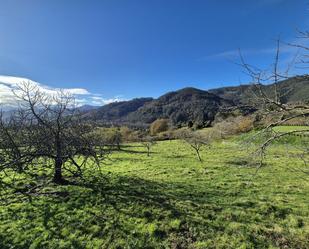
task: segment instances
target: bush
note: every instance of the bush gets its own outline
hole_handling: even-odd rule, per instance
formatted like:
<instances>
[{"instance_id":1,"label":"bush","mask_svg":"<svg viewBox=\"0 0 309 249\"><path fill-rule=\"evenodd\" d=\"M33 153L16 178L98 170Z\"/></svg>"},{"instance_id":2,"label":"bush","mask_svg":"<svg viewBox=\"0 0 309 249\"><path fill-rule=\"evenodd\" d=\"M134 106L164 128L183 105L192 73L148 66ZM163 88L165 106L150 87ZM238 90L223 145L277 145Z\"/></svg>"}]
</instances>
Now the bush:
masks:
<instances>
[{"instance_id":1,"label":"bush","mask_svg":"<svg viewBox=\"0 0 309 249\"><path fill-rule=\"evenodd\" d=\"M254 121L252 117L246 116L240 116L236 118L237 132L238 133L244 133L249 131L253 129L254 128L253 123Z\"/></svg>"},{"instance_id":2,"label":"bush","mask_svg":"<svg viewBox=\"0 0 309 249\"><path fill-rule=\"evenodd\" d=\"M251 116L240 116L231 118L227 119L215 125L215 129L219 131L220 132L222 137L226 136L239 134L248 132L254 128L254 118Z\"/></svg>"},{"instance_id":3,"label":"bush","mask_svg":"<svg viewBox=\"0 0 309 249\"><path fill-rule=\"evenodd\" d=\"M106 145L115 146L119 149L120 149L120 145L122 142L122 135L119 128L111 128L97 127L92 133L91 135L96 137L95 138L101 143L103 143Z\"/></svg>"},{"instance_id":4,"label":"bush","mask_svg":"<svg viewBox=\"0 0 309 249\"><path fill-rule=\"evenodd\" d=\"M153 136L158 134L159 133L167 131L169 128L169 120L167 119L158 119L154 121L150 126L150 134Z\"/></svg>"}]
</instances>

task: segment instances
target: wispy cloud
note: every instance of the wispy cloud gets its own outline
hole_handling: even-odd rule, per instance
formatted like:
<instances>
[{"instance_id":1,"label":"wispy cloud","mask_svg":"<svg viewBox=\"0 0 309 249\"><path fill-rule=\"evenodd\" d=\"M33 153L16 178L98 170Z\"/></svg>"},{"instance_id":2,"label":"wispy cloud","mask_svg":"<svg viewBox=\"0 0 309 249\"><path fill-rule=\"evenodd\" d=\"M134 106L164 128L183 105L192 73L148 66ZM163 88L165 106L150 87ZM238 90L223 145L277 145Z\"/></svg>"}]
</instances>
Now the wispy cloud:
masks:
<instances>
[{"instance_id":1,"label":"wispy cloud","mask_svg":"<svg viewBox=\"0 0 309 249\"><path fill-rule=\"evenodd\" d=\"M308 54L306 49L302 49L302 47L309 48L309 42L308 38L296 38L287 42L281 42L279 49L279 58L277 63L278 69L281 72L278 74L289 76L296 75L307 74L308 62L304 64L304 60L308 61L309 52ZM198 59L200 61L229 61L237 64L241 63L240 60L240 53L247 63L251 64L263 70L271 72L275 63L275 58L277 50L276 46L273 47L257 49L237 49L224 51L203 57ZM254 60L257 58L262 58L262 60Z\"/></svg>"},{"instance_id":2,"label":"wispy cloud","mask_svg":"<svg viewBox=\"0 0 309 249\"><path fill-rule=\"evenodd\" d=\"M200 61L204 61L216 59L220 59L233 60L238 59L240 55L240 53L244 56L252 56L265 55L270 54L268 55L275 54L276 52L277 47L271 47L273 48L249 49L236 49L224 51L206 56L198 59ZM281 45L280 50L281 54L286 54L295 53L296 49L297 48L287 45Z\"/></svg>"},{"instance_id":3,"label":"wispy cloud","mask_svg":"<svg viewBox=\"0 0 309 249\"><path fill-rule=\"evenodd\" d=\"M94 94L83 88L56 88L48 86L26 78L9 76L0 75L0 107L5 109L17 107L17 102L16 98L13 93L13 90L20 84L24 82L29 82L34 85L38 87L41 91L52 95L56 93L60 89L65 92L71 94L75 97L76 104L80 106L86 104L99 106L118 101L124 100L121 96L117 96L113 98L106 99L102 95L98 94Z\"/></svg>"},{"instance_id":4,"label":"wispy cloud","mask_svg":"<svg viewBox=\"0 0 309 249\"><path fill-rule=\"evenodd\" d=\"M231 60L239 58L241 51L241 54L247 56L263 54L270 54L275 52L275 49L271 48L266 48L268 49L243 49L245 50L237 49L224 51L206 56L199 59L200 61L204 61L216 59L222 59Z\"/></svg>"}]
</instances>

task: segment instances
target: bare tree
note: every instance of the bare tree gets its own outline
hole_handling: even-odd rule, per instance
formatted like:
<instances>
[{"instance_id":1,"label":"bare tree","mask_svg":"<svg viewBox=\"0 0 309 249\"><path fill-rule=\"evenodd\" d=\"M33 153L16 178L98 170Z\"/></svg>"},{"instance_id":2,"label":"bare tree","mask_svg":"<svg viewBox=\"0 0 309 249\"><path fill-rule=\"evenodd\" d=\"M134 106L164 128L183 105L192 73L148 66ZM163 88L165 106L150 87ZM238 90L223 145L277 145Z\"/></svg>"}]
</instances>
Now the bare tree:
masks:
<instances>
[{"instance_id":1,"label":"bare tree","mask_svg":"<svg viewBox=\"0 0 309 249\"><path fill-rule=\"evenodd\" d=\"M202 135L201 133L190 131L192 130L184 130L178 134L178 137L183 140L190 145L190 146L194 151L199 161L202 162L202 159L200 155L201 150L203 147L210 146L211 141L210 136Z\"/></svg>"},{"instance_id":2,"label":"bare tree","mask_svg":"<svg viewBox=\"0 0 309 249\"><path fill-rule=\"evenodd\" d=\"M269 69L265 70L260 69L247 63L240 52L240 63L246 74L250 76L252 81L252 85L251 90L254 97L252 102L261 110L262 116L266 117L268 116L270 120L258 134L263 136L265 138L259 147L258 153L261 157L261 161L260 166L262 166L264 157L265 157L267 148L274 142L279 139L292 135L302 135L307 136L309 132L309 125L307 129L299 129L277 132L274 127L283 125L294 120L302 119L304 120L308 120L309 114L309 95L307 101L296 103L286 101L286 96L291 93L294 89L282 87L282 81L289 79L290 77L289 73L291 68L295 61L294 57L292 62L284 66L280 64L280 50L281 44L280 39L278 39L275 53L274 61L272 65ZM301 76L294 76L293 80L309 80L308 75L303 75ZM308 50L309 48L298 44L297 47ZM267 88L265 84L271 84ZM308 151L307 147L304 151ZM307 35L307 33L302 33Z\"/></svg>"},{"instance_id":3,"label":"bare tree","mask_svg":"<svg viewBox=\"0 0 309 249\"><path fill-rule=\"evenodd\" d=\"M17 87L14 91L19 107L9 118L4 118L0 115L0 171L3 173L10 172L34 175L38 176L40 172L47 169L51 169L53 173L53 182L59 184L67 183L63 176L63 171L75 176L81 176L85 165L90 161L99 166L101 161L104 159L105 152L100 141L89 135L93 128L91 124L83 122L78 114L74 105L74 98L69 94L63 91L53 92L49 92L42 90L36 85L29 82L24 82Z\"/></svg>"},{"instance_id":4,"label":"bare tree","mask_svg":"<svg viewBox=\"0 0 309 249\"><path fill-rule=\"evenodd\" d=\"M117 150L121 150L121 145L123 138L122 140L122 135L120 131L120 127L119 129L118 127L115 133L114 143L116 144Z\"/></svg>"},{"instance_id":5,"label":"bare tree","mask_svg":"<svg viewBox=\"0 0 309 249\"><path fill-rule=\"evenodd\" d=\"M147 156L150 156L151 149L156 143L155 139L151 136L147 135L143 136L142 136L140 140L141 144L146 148L147 152Z\"/></svg>"}]
</instances>

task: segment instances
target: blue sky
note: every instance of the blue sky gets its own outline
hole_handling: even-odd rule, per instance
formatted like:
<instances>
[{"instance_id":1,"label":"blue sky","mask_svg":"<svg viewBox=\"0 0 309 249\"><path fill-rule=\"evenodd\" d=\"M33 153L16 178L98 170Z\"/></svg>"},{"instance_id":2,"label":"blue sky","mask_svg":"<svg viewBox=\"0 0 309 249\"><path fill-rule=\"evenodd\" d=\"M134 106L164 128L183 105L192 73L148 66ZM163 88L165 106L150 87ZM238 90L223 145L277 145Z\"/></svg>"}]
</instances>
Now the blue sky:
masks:
<instances>
[{"instance_id":1,"label":"blue sky","mask_svg":"<svg viewBox=\"0 0 309 249\"><path fill-rule=\"evenodd\" d=\"M285 42L294 42L297 35L296 29L306 29L309 23L309 5L307 0L138 0L46 0L42 1L38 0L0 0L0 75L29 78L51 88L86 89L88 94L85 98L94 97L109 101L115 99L130 99L135 97L148 96L156 97L169 91L189 86L206 89L248 82L240 67L233 63L237 56L237 49L241 48L245 57L253 64L264 66L268 65L273 57L274 41L279 35ZM287 49L284 56L289 57L291 52Z\"/></svg>"}]
</instances>

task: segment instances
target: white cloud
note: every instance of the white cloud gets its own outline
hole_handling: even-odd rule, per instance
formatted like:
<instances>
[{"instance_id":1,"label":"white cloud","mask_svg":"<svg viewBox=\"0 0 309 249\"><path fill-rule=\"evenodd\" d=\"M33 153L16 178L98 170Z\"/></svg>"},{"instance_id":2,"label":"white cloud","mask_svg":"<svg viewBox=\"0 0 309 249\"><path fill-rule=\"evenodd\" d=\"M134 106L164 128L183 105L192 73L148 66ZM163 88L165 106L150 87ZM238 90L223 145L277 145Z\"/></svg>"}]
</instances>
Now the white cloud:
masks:
<instances>
[{"instance_id":1,"label":"white cloud","mask_svg":"<svg viewBox=\"0 0 309 249\"><path fill-rule=\"evenodd\" d=\"M90 93L87 89L81 88L54 88L34 81L26 78L9 76L0 75L0 108L6 109L13 108L17 106L17 102L16 98L13 93L13 90L20 84L24 82L29 82L38 87L42 91L49 94L55 94L59 89L67 93L72 94L75 98L76 104L80 106L85 104L92 105L103 105L117 101L124 100L120 97L118 97L107 99L103 98L100 94L94 94Z\"/></svg>"},{"instance_id":2,"label":"white cloud","mask_svg":"<svg viewBox=\"0 0 309 249\"><path fill-rule=\"evenodd\" d=\"M38 86L41 91L53 94L54 92L55 94L58 89L59 91L59 88L52 88L34 81L29 79L20 77L6 76L0 75L0 84L5 85L13 89L23 82L29 82L32 84ZM89 94L89 93L86 89L80 88L63 88L62 90L68 93L75 95L82 95Z\"/></svg>"},{"instance_id":3,"label":"white cloud","mask_svg":"<svg viewBox=\"0 0 309 249\"><path fill-rule=\"evenodd\" d=\"M91 103L94 105L99 106L109 104L115 102L123 101L126 100L121 97L122 96L117 96L113 98L107 99L97 96L93 96L89 99L91 99Z\"/></svg>"}]
</instances>

